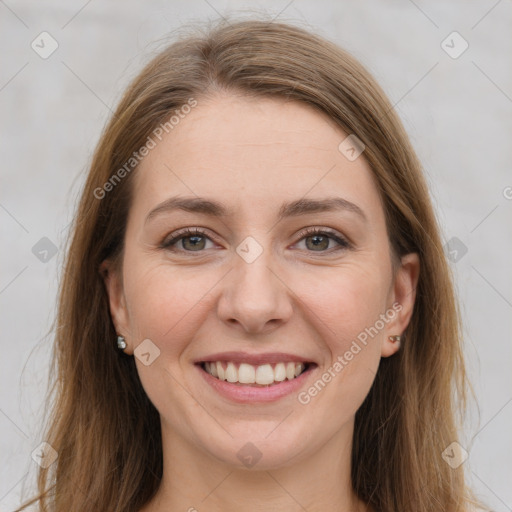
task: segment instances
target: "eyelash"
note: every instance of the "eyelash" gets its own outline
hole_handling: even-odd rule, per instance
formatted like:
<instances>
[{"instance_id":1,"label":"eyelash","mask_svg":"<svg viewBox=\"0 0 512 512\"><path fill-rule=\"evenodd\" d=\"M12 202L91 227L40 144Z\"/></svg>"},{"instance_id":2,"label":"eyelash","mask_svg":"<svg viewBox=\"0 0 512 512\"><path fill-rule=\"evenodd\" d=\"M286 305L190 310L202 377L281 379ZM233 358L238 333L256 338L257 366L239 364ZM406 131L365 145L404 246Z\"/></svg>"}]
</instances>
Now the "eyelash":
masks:
<instances>
[{"instance_id":1,"label":"eyelash","mask_svg":"<svg viewBox=\"0 0 512 512\"><path fill-rule=\"evenodd\" d=\"M307 228L299 233L299 241L305 238L318 235L323 236L327 236L339 244L339 247L329 250L317 252L329 254L341 250L351 249L352 245L344 238L331 229L325 228ZM205 237L213 241L202 228L185 228L173 234L162 242L159 247L161 249L165 249L177 252L181 252L192 253L205 251L188 251L183 249L179 251L171 247L184 238L195 236ZM313 253L318 251L308 251Z\"/></svg>"}]
</instances>

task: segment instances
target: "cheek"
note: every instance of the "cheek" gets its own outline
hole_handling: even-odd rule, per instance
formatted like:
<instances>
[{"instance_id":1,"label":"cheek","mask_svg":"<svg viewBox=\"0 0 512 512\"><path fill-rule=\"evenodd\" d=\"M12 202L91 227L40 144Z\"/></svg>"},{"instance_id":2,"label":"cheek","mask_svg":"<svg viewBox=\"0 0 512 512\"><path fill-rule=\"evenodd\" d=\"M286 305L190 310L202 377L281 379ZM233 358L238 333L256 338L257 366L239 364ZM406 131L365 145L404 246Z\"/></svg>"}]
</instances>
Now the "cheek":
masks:
<instances>
[{"instance_id":1,"label":"cheek","mask_svg":"<svg viewBox=\"0 0 512 512\"><path fill-rule=\"evenodd\" d=\"M303 282L301 298L323 323L327 339L331 340L329 344L334 353L344 352L351 341L367 328L373 325L385 311L387 294L387 280L378 265L372 267L368 265L351 264L338 268L330 268L328 274L314 277L308 273Z\"/></svg>"},{"instance_id":2,"label":"cheek","mask_svg":"<svg viewBox=\"0 0 512 512\"><path fill-rule=\"evenodd\" d=\"M136 346L141 340L150 339L158 348L160 354L147 366L137 358L135 360L142 385L147 395L164 418L170 418L185 431L194 423L193 414L198 412L196 403L185 390L188 366L185 355L192 345L193 340L212 306L208 298L208 292L213 289L219 278L208 273L193 271L182 267L172 268L168 265L157 264L152 266L147 264L138 267L132 266L132 270L125 283L131 326Z\"/></svg>"},{"instance_id":3,"label":"cheek","mask_svg":"<svg viewBox=\"0 0 512 512\"><path fill-rule=\"evenodd\" d=\"M383 334L381 316L386 313L386 303L388 287L387 277L379 264L371 265L352 264L336 269L330 269L329 279L305 279L303 301L314 314L309 318L316 318L315 328L320 334L327 353L322 376L329 389L320 393L318 404L327 407L327 404L343 402L345 406L337 411L343 417L349 412L354 413L369 391L379 364L381 355L381 342ZM311 390L311 397L316 396L317 390ZM323 389L321 384L317 389Z\"/></svg>"},{"instance_id":4,"label":"cheek","mask_svg":"<svg viewBox=\"0 0 512 512\"><path fill-rule=\"evenodd\" d=\"M312 288L311 283L304 289L310 289L308 293L302 295L302 299L311 311L310 318L315 318L315 329L319 334L327 354L320 372L310 387L302 391L298 397L300 410L309 412L307 421L313 424L330 425L333 431L355 414L369 392L380 363L382 331L370 331L385 311L386 288L378 272L371 273L353 267L349 270L345 269L332 273L331 279L325 280L328 284Z\"/></svg>"},{"instance_id":5,"label":"cheek","mask_svg":"<svg viewBox=\"0 0 512 512\"><path fill-rule=\"evenodd\" d=\"M181 268L171 268L167 266L157 265L141 272L134 271L125 286L132 328L137 335L146 338L154 339L158 343L167 343L166 340L177 341L181 339L192 319L201 313L208 291L215 285L216 279L202 271L200 279L198 274Z\"/></svg>"}]
</instances>

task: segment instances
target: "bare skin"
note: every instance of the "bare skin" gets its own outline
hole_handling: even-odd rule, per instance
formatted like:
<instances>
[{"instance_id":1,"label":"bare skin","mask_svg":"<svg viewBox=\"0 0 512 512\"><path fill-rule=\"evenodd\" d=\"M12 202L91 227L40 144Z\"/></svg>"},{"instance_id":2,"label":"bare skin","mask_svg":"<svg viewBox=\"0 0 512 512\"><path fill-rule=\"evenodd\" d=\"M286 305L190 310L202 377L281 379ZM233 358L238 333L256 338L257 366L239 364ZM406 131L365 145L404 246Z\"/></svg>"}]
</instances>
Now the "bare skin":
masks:
<instances>
[{"instance_id":1,"label":"bare skin","mask_svg":"<svg viewBox=\"0 0 512 512\"><path fill-rule=\"evenodd\" d=\"M149 366L135 358L143 388L161 415L164 478L156 496L140 512L267 510L342 512L370 511L351 489L350 460L355 414L369 391L381 358L393 356L400 346L387 338L403 333L411 317L419 268L417 254L408 254L393 269L383 207L364 154L350 162L337 148L346 135L330 119L306 105L274 99L256 100L224 94L199 104L148 154L136 172L135 192L128 218L122 276L105 261L106 281L114 327L126 338L128 355L147 338L161 351ZM273 402L240 404L221 396L205 381L194 361L217 351L243 351L249 353L287 352L317 363L301 390L304 394L350 347L364 329L374 325L386 314L386 321L361 349L308 403L300 402L296 391ZM146 221L148 214L171 196L204 197L221 203L233 213L222 217L180 210L158 212ZM281 204L299 199L322 199L338 196L358 206L363 215L350 208L277 218ZM235 250L250 235L263 251L250 264ZM249 442L262 456L252 468L244 465L236 454ZM204 235L188 235L165 248L161 246L174 232L187 227L203 229ZM304 227L331 231L349 244L336 242L331 233L320 235L302 234Z\"/></svg>"}]
</instances>

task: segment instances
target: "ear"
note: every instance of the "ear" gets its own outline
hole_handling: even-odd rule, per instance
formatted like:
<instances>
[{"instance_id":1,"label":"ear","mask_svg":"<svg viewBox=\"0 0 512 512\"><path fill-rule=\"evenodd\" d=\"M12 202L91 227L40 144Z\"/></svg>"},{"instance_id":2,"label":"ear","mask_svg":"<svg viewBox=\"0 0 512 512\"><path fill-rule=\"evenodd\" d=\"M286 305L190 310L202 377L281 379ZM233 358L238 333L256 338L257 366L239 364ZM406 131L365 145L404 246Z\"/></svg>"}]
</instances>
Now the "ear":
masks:
<instances>
[{"instance_id":1,"label":"ear","mask_svg":"<svg viewBox=\"0 0 512 512\"><path fill-rule=\"evenodd\" d=\"M104 260L100 266L100 273L103 278L108 296L111 317L117 334L125 337L127 346L124 352L130 354L132 353L132 348L130 344L129 319L128 311L124 294L122 281L122 277L117 269L115 269L113 263L109 260Z\"/></svg>"},{"instance_id":2,"label":"ear","mask_svg":"<svg viewBox=\"0 0 512 512\"><path fill-rule=\"evenodd\" d=\"M399 342L393 342L389 340L389 336L398 335L402 335L408 325L413 313L416 295L416 289L418 281L420 269L420 263L418 253L410 253L401 258L400 265L395 274L390 293L389 311L394 311L395 315L392 318L386 325L385 334L385 338L382 345L381 356L386 357L391 356L399 350Z\"/></svg>"}]
</instances>

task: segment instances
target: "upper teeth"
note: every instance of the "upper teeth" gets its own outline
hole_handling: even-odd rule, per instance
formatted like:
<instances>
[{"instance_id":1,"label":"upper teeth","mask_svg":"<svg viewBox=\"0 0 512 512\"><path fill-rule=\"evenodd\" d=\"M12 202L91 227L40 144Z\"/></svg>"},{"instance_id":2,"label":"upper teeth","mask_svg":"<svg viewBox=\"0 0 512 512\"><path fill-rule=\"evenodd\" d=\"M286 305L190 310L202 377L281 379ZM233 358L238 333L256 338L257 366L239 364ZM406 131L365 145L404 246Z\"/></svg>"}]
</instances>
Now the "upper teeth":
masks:
<instances>
[{"instance_id":1,"label":"upper teeth","mask_svg":"<svg viewBox=\"0 0 512 512\"><path fill-rule=\"evenodd\" d=\"M231 383L254 384L267 385L276 382L284 381L285 379L292 380L303 372L305 368L305 364L292 362L284 363L277 363L274 368L271 364L256 366L250 364L242 363L238 366L232 362L225 363L219 361L215 362L204 362L205 369L209 374L221 380L226 380Z\"/></svg>"}]
</instances>

